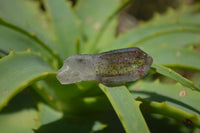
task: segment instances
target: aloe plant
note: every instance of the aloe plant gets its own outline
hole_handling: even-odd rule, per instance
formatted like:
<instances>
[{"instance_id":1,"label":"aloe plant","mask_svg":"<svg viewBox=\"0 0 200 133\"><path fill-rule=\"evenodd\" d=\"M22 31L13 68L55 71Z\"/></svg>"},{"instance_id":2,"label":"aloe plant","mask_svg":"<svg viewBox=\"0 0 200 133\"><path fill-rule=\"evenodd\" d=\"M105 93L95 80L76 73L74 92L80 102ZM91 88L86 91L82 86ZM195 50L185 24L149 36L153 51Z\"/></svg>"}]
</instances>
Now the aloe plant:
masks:
<instances>
[{"instance_id":1,"label":"aloe plant","mask_svg":"<svg viewBox=\"0 0 200 133\"><path fill-rule=\"evenodd\" d=\"M198 5L190 7L184 6L177 10L169 10L165 15L156 15L151 21L142 24L138 27L118 36L115 36L117 24L117 14L131 1L128 0L121 3L115 0L79 0L73 8L70 3L63 0L44 0L45 12L39 8L39 1L23 0L0 0L0 7L0 112L0 133L25 132L36 132L34 133L54 132L140 132L144 133L149 132L163 132L163 128L166 132L192 132L196 133L200 132L200 84L199 80L200 64L199 60L200 53L197 49L200 41L200 11ZM92 81L76 83L68 85L61 85L56 78L56 72L62 65L64 60L68 57L75 54L88 54L97 53L109 50L130 47L138 47L146 52L153 57L154 62L148 75L144 78L134 82L118 86L108 86ZM177 70L182 70L193 71L190 78L183 77Z\"/></svg>"}]
</instances>

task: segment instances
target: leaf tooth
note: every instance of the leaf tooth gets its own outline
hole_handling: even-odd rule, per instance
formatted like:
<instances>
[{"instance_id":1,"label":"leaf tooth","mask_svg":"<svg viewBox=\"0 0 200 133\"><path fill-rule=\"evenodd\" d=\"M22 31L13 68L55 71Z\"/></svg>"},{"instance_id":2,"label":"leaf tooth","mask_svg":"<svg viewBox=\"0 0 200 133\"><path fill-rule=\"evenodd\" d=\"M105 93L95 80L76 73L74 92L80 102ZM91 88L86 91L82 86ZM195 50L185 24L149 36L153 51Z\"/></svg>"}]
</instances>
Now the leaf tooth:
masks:
<instances>
[{"instance_id":1,"label":"leaf tooth","mask_svg":"<svg viewBox=\"0 0 200 133\"><path fill-rule=\"evenodd\" d=\"M14 50L10 48L9 49L10 53L8 54L10 55L14 54Z\"/></svg>"}]
</instances>

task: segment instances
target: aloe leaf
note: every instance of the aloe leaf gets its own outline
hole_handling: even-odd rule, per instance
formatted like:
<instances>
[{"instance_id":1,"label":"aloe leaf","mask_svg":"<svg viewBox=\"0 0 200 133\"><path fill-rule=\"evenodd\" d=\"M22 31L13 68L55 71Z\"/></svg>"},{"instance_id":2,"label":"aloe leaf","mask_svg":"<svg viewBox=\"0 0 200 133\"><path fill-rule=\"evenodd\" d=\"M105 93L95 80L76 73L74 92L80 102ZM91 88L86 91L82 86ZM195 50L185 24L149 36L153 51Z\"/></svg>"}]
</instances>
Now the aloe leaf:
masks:
<instances>
[{"instance_id":1,"label":"aloe leaf","mask_svg":"<svg viewBox=\"0 0 200 133\"><path fill-rule=\"evenodd\" d=\"M34 109L25 109L27 110L23 110L16 112L14 112L6 114L0 114L0 120L1 118L0 125L0 131L3 133L14 133L12 132L18 133L22 132L31 133L33 132L32 129L36 129L37 127L37 122L36 124L35 119L37 119L37 111ZM8 127L9 125L9 129Z\"/></svg>"},{"instance_id":2,"label":"aloe leaf","mask_svg":"<svg viewBox=\"0 0 200 133\"><path fill-rule=\"evenodd\" d=\"M99 47L99 41L101 40L104 33L106 29L114 18L115 18L118 13L131 2L131 0L127 0L125 1L114 10L104 21L101 28L99 30L96 34L93 40L91 40L91 41L88 46L89 47L87 47L84 49L88 52L92 52L94 53L100 50L96 49Z\"/></svg>"},{"instance_id":3,"label":"aloe leaf","mask_svg":"<svg viewBox=\"0 0 200 133\"><path fill-rule=\"evenodd\" d=\"M40 8L40 4L38 1L24 0L1 0L0 3L0 17L2 17L9 20L10 21L23 25L29 28L30 28L43 36L48 38L52 38L53 36L51 26L49 22L48 23L47 18L45 14Z\"/></svg>"},{"instance_id":4,"label":"aloe leaf","mask_svg":"<svg viewBox=\"0 0 200 133\"><path fill-rule=\"evenodd\" d=\"M53 45L45 40L45 41L39 36L37 35L32 31L24 27L20 26L16 24L10 23L9 21L2 18L0 18L0 50L5 51L5 53L9 53L9 50L10 48L16 51L23 51L28 49L29 48L34 51L39 53L52 63L53 66L57 67L58 64L60 60L60 58L56 52L49 46L52 46L53 48ZM10 39L11 38L13 39Z\"/></svg>"},{"instance_id":5,"label":"aloe leaf","mask_svg":"<svg viewBox=\"0 0 200 133\"><path fill-rule=\"evenodd\" d=\"M69 56L75 54L76 50L76 40L79 36L79 31L78 22L69 4L70 3L67 3L63 0L56 0L58 1L52 0L45 0L45 4L47 8L47 10L51 18L56 38L55 37L55 42L57 45L60 51L59 53L61 54L62 59L64 59Z\"/></svg>"},{"instance_id":6,"label":"aloe leaf","mask_svg":"<svg viewBox=\"0 0 200 133\"><path fill-rule=\"evenodd\" d=\"M56 110L55 110L47 105L43 103L39 103L38 105L39 111L39 119L40 125L43 125L48 124L52 122L56 121L60 119L62 119L63 115L63 113ZM49 117L50 116L52 117Z\"/></svg>"},{"instance_id":7,"label":"aloe leaf","mask_svg":"<svg viewBox=\"0 0 200 133\"><path fill-rule=\"evenodd\" d=\"M171 117L181 121L184 123L188 124L189 125L193 125L199 127L200 127L200 118L198 118L196 114L190 113L188 113L182 110L176 108L164 102L161 103L157 102L150 101L144 100L140 98L137 100L142 101L141 107L145 109L146 107L147 111L148 111L152 113L156 113L161 114L165 116Z\"/></svg>"},{"instance_id":8,"label":"aloe leaf","mask_svg":"<svg viewBox=\"0 0 200 133\"><path fill-rule=\"evenodd\" d=\"M102 51L121 48L123 47L144 46L142 47L148 46L152 46L156 47L162 45L166 45L175 47L192 45L197 44L200 42L199 35L200 31L199 26L199 17L199 9L198 7L194 8L184 7L186 8L180 8L179 11L170 11L164 15L161 16L157 15L158 16L150 21L150 22L143 25L136 29L131 30L127 33L120 36L116 40L111 43L109 47L102 49ZM184 43L182 38L186 37L184 38L188 38L184 40Z\"/></svg>"},{"instance_id":9,"label":"aloe leaf","mask_svg":"<svg viewBox=\"0 0 200 133\"><path fill-rule=\"evenodd\" d=\"M34 133L53 133L57 132L61 133L66 131L69 132L85 133L104 132L120 132L118 131L125 132L119 124L121 123L117 123L117 127L116 126L114 127L108 127L107 122L105 125L103 121L101 120L105 119L111 123L108 123L114 125L116 122L112 120L117 120L117 118L115 117L110 120L107 116L111 117L112 115L111 113L107 114L99 113L98 114L78 115L74 117L73 116L69 116L68 118L67 114L65 117L55 121L50 122L40 126L37 130L33 130L36 132ZM50 112L48 112L47 109L44 116L48 115L48 117L52 114L54 118L55 115ZM48 120L48 118L43 118L46 119ZM49 108L48 110L50 111Z\"/></svg>"},{"instance_id":10,"label":"aloe leaf","mask_svg":"<svg viewBox=\"0 0 200 133\"><path fill-rule=\"evenodd\" d=\"M200 106L198 102L200 99L200 93L197 92L187 88L179 84L174 85L172 84L165 84L157 82L150 82L144 81L140 81L136 83L131 85L128 87L132 94L135 98L140 97L147 100L161 102L165 102L170 105L189 113L196 114L199 118L200 116Z\"/></svg>"},{"instance_id":11,"label":"aloe leaf","mask_svg":"<svg viewBox=\"0 0 200 133\"><path fill-rule=\"evenodd\" d=\"M3 133L20 133L24 132L28 133L32 133L34 129L38 128L39 124L38 119L38 112L36 108L35 109L35 104L30 94L29 93L29 88L27 88L26 91L24 91L13 98L7 105L0 113L0 132Z\"/></svg>"},{"instance_id":12,"label":"aloe leaf","mask_svg":"<svg viewBox=\"0 0 200 133\"><path fill-rule=\"evenodd\" d=\"M63 117L63 113L53 109L47 105L43 103L39 103L38 105L39 111L38 110L39 117L37 120L39 123L39 128L35 130L34 129L35 133L41 133L46 132L50 133L67 131L70 132L81 132L86 133L91 132L91 133L99 131L108 132L112 132L123 131L122 126L118 125L121 123L118 121L115 122L115 120L118 120L116 115L115 115L113 111L108 113L109 112L101 112L89 114L88 113L83 115L78 115L74 116L70 115L67 113ZM110 125L117 125L117 127L114 127ZM82 110L82 108L79 108L79 110ZM109 114L109 118L107 117Z\"/></svg>"},{"instance_id":13,"label":"aloe leaf","mask_svg":"<svg viewBox=\"0 0 200 133\"><path fill-rule=\"evenodd\" d=\"M59 82L56 78L56 73L54 74L49 76L45 79L37 82L33 85L34 88L41 97L49 104L53 107L57 109L57 110L69 112L73 112L73 107L75 108L75 106L71 107L69 109L70 104L73 104L73 101L70 100L76 97L80 94L80 89L74 84L65 85L61 85ZM75 103L74 105L76 105Z\"/></svg>"},{"instance_id":14,"label":"aloe leaf","mask_svg":"<svg viewBox=\"0 0 200 133\"><path fill-rule=\"evenodd\" d=\"M167 47L143 47L142 49L146 52L153 57L154 61L154 63L159 64L165 65L167 66L179 68L191 70L200 71L200 64L199 60L200 56L200 52L192 49L184 48L179 48L169 47L165 46Z\"/></svg>"},{"instance_id":15,"label":"aloe leaf","mask_svg":"<svg viewBox=\"0 0 200 133\"><path fill-rule=\"evenodd\" d=\"M102 130L107 127L107 125L100 122L99 122L97 118L90 117L87 117L87 121L88 122L84 121L84 126L82 125L83 123L81 123L81 124L84 129L80 129L80 125L79 125L81 120L79 118L78 122L75 122L76 121L75 119L77 118L71 118L65 117L65 120L63 117L63 113L61 112L59 112L51 108L45 104L43 103L39 103L38 108L39 106L39 115L40 127L36 130L34 131L37 133L37 132L41 133L42 132L48 132L52 133L56 131L52 131L51 128L54 127L54 129L58 131L58 130L67 131L65 130L72 132L76 131L77 132L84 132L84 130L86 130L85 132L94 132ZM67 121L71 119L73 119L74 122L68 122ZM58 124L53 124L51 123L60 123ZM87 130L84 128L87 127L88 127ZM49 117L50 116L52 117ZM97 120L94 120L95 119Z\"/></svg>"},{"instance_id":16,"label":"aloe leaf","mask_svg":"<svg viewBox=\"0 0 200 133\"><path fill-rule=\"evenodd\" d=\"M145 133L150 132L140 111L139 105L141 104L135 100L132 96L131 94L126 87L122 86L116 87L108 87L101 84L100 83L100 87L102 90L107 96L117 114L127 133L140 132Z\"/></svg>"},{"instance_id":17,"label":"aloe leaf","mask_svg":"<svg viewBox=\"0 0 200 133\"><path fill-rule=\"evenodd\" d=\"M0 90L0 109L1 109L7 104L10 99L21 91L35 81L45 77L48 75L53 73L54 71L51 66L42 59L42 57L32 53L28 51L29 52L20 52L18 53L12 52L7 56L3 57L0 61L0 85L1 83Z\"/></svg>"},{"instance_id":18,"label":"aloe leaf","mask_svg":"<svg viewBox=\"0 0 200 133\"><path fill-rule=\"evenodd\" d=\"M59 132L68 131L66 121L62 121L61 123L61 121L63 118L63 113L56 110L55 110L47 105L43 103L39 103L38 106L38 110L39 108L38 112L39 118L37 120L39 123L39 127L33 131L36 133L44 133L49 132L47 133ZM56 123L58 124L55 124ZM45 128L46 127L48 128Z\"/></svg>"},{"instance_id":19,"label":"aloe leaf","mask_svg":"<svg viewBox=\"0 0 200 133\"><path fill-rule=\"evenodd\" d=\"M114 41L106 48L101 51L122 48L127 47L140 46L140 43L147 41L158 36L161 36L176 33L193 33L197 34L200 32L200 28L199 26L194 24L194 25L178 23L170 23L172 24L154 25L148 25L131 31L119 37ZM152 46L151 44L150 46Z\"/></svg>"},{"instance_id":20,"label":"aloe leaf","mask_svg":"<svg viewBox=\"0 0 200 133\"><path fill-rule=\"evenodd\" d=\"M46 78L37 82L33 85L34 88L41 97L50 105L56 109L66 113L68 114L87 113L91 111L95 111L105 110L111 107L110 106L107 102L106 103L105 97L98 96L97 94L92 95L88 95L92 93L91 92L90 90L95 90L99 89L98 86L94 86L94 84L90 83L83 83L75 84L61 85L59 81L56 78L56 74L52 74ZM80 85L83 84L85 85Z\"/></svg>"},{"instance_id":21,"label":"aloe leaf","mask_svg":"<svg viewBox=\"0 0 200 133\"><path fill-rule=\"evenodd\" d=\"M82 28L85 40L87 42L93 38L94 38L95 33L101 28L104 21L113 10L121 3L115 0L100 0L102 1L94 0L81 0L77 2L77 6L75 7L75 11L77 15L82 22ZM104 39L108 40L114 37L114 33L113 35L112 32L115 32L115 23L117 22L111 22L114 24L112 24L108 27L104 33L107 35L104 35ZM114 21L116 21L115 19ZM94 7L96 8L93 8ZM110 32L112 33L109 33Z\"/></svg>"},{"instance_id":22,"label":"aloe leaf","mask_svg":"<svg viewBox=\"0 0 200 133\"><path fill-rule=\"evenodd\" d=\"M170 9L172 8L168 9L168 10L165 14L159 15L161 14L156 14L152 20L152 21L148 22L151 24L162 24L172 22L179 22L191 24L199 24L200 20L199 7L199 5L190 6L182 5L183 6L178 9Z\"/></svg>"},{"instance_id":23,"label":"aloe leaf","mask_svg":"<svg viewBox=\"0 0 200 133\"><path fill-rule=\"evenodd\" d=\"M95 43L97 44L95 47L94 52L92 49L91 53L98 53L99 50L108 46L109 44L110 43L114 40L116 39L116 33L117 23L118 25L117 21L117 17L115 18L113 18L103 33L98 42L99 43Z\"/></svg>"},{"instance_id":24,"label":"aloe leaf","mask_svg":"<svg viewBox=\"0 0 200 133\"><path fill-rule=\"evenodd\" d=\"M187 87L192 89L193 90L200 91L200 88L197 86L191 81L185 78L171 69L163 66L161 65L153 64L152 67L153 68L157 70L155 71L165 76L175 80L176 81L182 84Z\"/></svg>"},{"instance_id":25,"label":"aloe leaf","mask_svg":"<svg viewBox=\"0 0 200 133\"><path fill-rule=\"evenodd\" d=\"M160 25L172 23L181 23L186 24L199 26L200 18L199 10L198 6L193 6L191 7L182 5L184 6L180 8L175 10L173 9L169 9L166 13L161 15L159 14L155 15L155 16L152 20L147 23L147 25L151 26L152 25ZM199 44L200 40L198 33L184 31L184 32L175 33L158 36L147 41L140 43L141 44L139 45L144 47L149 45L153 45L156 47L162 45L166 46L181 47L187 47L191 45ZM187 38L188 39L183 39L183 38Z\"/></svg>"},{"instance_id":26,"label":"aloe leaf","mask_svg":"<svg viewBox=\"0 0 200 133\"><path fill-rule=\"evenodd\" d=\"M142 42L137 45L139 47L143 47L143 48L152 46L157 47L166 47L185 48L193 46L198 45L200 41L200 37L197 35L200 33L196 32L198 33L190 32L175 32L177 33L166 34L158 36L155 37L148 40ZM183 39L183 38L187 38L188 39Z\"/></svg>"}]
</instances>

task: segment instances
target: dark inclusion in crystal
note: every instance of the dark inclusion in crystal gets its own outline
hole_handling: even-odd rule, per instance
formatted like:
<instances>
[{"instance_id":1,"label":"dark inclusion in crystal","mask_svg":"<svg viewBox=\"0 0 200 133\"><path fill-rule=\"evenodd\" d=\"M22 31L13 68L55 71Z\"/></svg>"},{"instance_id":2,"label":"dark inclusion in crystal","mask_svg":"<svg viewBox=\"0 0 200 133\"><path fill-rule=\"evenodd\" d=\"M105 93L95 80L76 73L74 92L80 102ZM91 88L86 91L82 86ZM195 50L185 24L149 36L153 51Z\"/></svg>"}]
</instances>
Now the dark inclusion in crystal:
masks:
<instances>
[{"instance_id":1,"label":"dark inclusion in crystal","mask_svg":"<svg viewBox=\"0 0 200 133\"><path fill-rule=\"evenodd\" d=\"M65 62L62 68L58 71L57 78L62 84L68 84L83 81L92 80L96 80L102 83L107 84L117 84L125 82L129 82L137 80L141 78L147 74L150 67L153 61L152 57L149 56L149 55L138 48L136 47L132 47L134 48L128 48L115 50L98 54L88 55L90 54L82 55L74 55L65 60Z\"/></svg>"}]
</instances>

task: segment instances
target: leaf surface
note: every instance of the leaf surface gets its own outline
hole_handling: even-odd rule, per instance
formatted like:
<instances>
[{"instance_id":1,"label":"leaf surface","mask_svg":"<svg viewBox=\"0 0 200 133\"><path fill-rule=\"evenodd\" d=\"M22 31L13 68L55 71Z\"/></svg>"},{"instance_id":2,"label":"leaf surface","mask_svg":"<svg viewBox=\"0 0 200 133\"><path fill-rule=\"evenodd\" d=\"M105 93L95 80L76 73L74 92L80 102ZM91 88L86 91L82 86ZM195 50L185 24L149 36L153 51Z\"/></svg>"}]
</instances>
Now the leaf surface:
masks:
<instances>
[{"instance_id":1,"label":"leaf surface","mask_svg":"<svg viewBox=\"0 0 200 133\"><path fill-rule=\"evenodd\" d=\"M56 109L64 112L68 114L73 114L73 115L81 113L88 113L88 112L96 110L96 111L109 109L110 105L106 101L105 97L98 96L97 94L91 95L90 96L91 91L99 89L97 85L96 87L95 84L87 83L88 82L75 84L62 85L56 78L56 74L48 76L46 79L37 82L33 85L35 89L42 98L49 104ZM85 85L80 85L83 84Z\"/></svg>"},{"instance_id":2,"label":"leaf surface","mask_svg":"<svg viewBox=\"0 0 200 133\"><path fill-rule=\"evenodd\" d=\"M22 26L20 26L16 24L11 23L7 20L0 18L0 46L1 54L5 55L9 53L9 49L11 49L17 51L24 51L30 48L31 50L41 54L44 58L48 60L55 68L58 67L58 63L60 60L60 58L56 52L54 51L56 48L52 50L53 44L45 40L40 36L36 35L33 31Z\"/></svg>"},{"instance_id":3,"label":"leaf surface","mask_svg":"<svg viewBox=\"0 0 200 133\"><path fill-rule=\"evenodd\" d=\"M159 64L160 64L173 67L184 68L190 70L200 71L200 62L198 61L200 57L200 52L190 49L186 48L182 48L164 47L157 47L151 48L147 47L143 49L143 50L153 57L154 63Z\"/></svg>"},{"instance_id":4,"label":"leaf surface","mask_svg":"<svg viewBox=\"0 0 200 133\"><path fill-rule=\"evenodd\" d=\"M189 24L199 24L200 20L199 7L199 5L195 5L190 7L190 6L185 5L181 5L183 6L178 9L168 9L168 11L164 14L160 15L162 14L156 14L152 20L152 21L149 22L149 24L153 24L157 25L158 24L162 24L172 22L181 22Z\"/></svg>"},{"instance_id":5,"label":"leaf surface","mask_svg":"<svg viewBox=\"0 0 200 133\"><path fill-rule=\"evenodd\" d=\"M139 105L141 104L135 100L132 96L131 94L126 87L122 86L114 87L108 87L101 84L100 83L100 87L102 90L107 96L113 107L125 129L127 133L139 132L146 133L150 132L140 111Z\"/></svg>"},{"instance_id":6,"label":"leaf surface","mask_svg":"<svg viewBox=\"0 0 200 133\"><path fill-rule=\"evenodd\" d=\"M76 8L76 13L79 18L82 22L82 28L85 39L85 41L90 41L99 30L102 26L102 25L105 20L110 14L119 4L119 2L115 0L100 0L102 1L96 0L82 0L78 1L78 4ZM108 41L112 38L113 39L116 26L115 28L116 19L115 22L112 23L105 32L104 35L105 33L104 39Z\"/></svg>"},{"instance_id":7,"label":"leaf surface","mask_svg":"<svg viewBox=\"0 0 200 133\"><path fill-rule=\"evenodd\" d=\"M128 87L132 94L135 98L140 97L144 99L151 100L149 101L165 102L175 107L190 113L195 113L199 118L200 116L200 106L198 102L200 99L200 93L191 90L179 84L175 85L165 84L157 82L150 82L144 81L140 81Z\"/></svg>"},{"instance_id":8,"label":"leaf surface","mask_svg":"<svg viewBox=\"0 0 200 133\"><path fill-rule=\"evenodd\" d=\"M141 27L140 27L120 36L107 47L104 49L102 49L102 51L116 49L128 47L140 46L140 43L147 42L148 42L149 45L147 46L154 47L154 44L149 41L160 36L163 36L171 34L175 34L179 33L181 34L185 33L191 34L192 32L195 38L196 35L197 41L196 40L193 42L197 42L199 41L199 37L198 35L200 32L200 28L198 25L194 25L178 23L170 23L172 24L154 25L148 25ZM156 45L161 45L164 43L166 43L168 45L170 45L164 37L162 41L161 39ZM185 43L182 44L186 45Z\"/></svg>"},{"instance_id":9,"label":"leaf surface","mask_svg":"<svg viewBox=\"0 0 200 133\"><path fill-rule=\"evenodd\" d=\"M17 53L11 52L9 55L0 59L0 85L1 83L0 90L0 109L4 107L13 96L14 96L28 86L36 80L38 80L54 72L54 71L50 65L46 62L39 56L30 52L25 52Z\"/></svg>"},{"instance_id":10,"label":"leaf surface","mask_svg":"<svg viewBox=\"0 0 200 133\"><path fill-rule=\"evenodd\" d=\"M32 133L34 129L36 129L39 125L38 118L38 112L36 108L35 107L35 101L31 98L33 98L31 94L28 92L30 92L30 88L27 88L26 90L16 95L7 105L0 113L0 132L3 133L20 133L24 132L28 133Z\"/></svg>"},{"instance_id":11,"label":"leaf surface","mask_svg":"<svg viewBox=\"0 0 200 133\"><path fill-rule=\"evenodd\" d=\"M54 41L57 45L60 51L59 52L60 56L61 54L62 59L66 59L66 57L73 55L76 51L76 40L79 36L79 31L78 22L69 4L70 3L67 3L63 0L45 0L45 4L47 8L47 10L50 16L53 26L55 34L56 37Z\"/></svg>"},{"instance_id":12,"label":"leaf surface","mask_svg":"<svg viewBox=\"0 0 200 133\"><path fill-rule=\"evenodd\" d=\"M197 86L191 81L185 78L171 69L160 65L154 64L153 63L152 68L154 68L157 70L155 71L165 76L175 80L176 81L182 84L187 87L192 89L193 90L200 91L200 88Z\"/></svg>"},{"instance_id":13,"label":"leaf surface","mask_svg":"<svg viewBox=\"0 0 200 133\"><path fill-rule=\"evenodd\" d=\"M34 109L25 109L27 110L23 110L16 112L14 112L6 114L0 114L0 131L3 133L20 133L22 132L31 133L33 132L32 129L36 129L37 127L37 123L34 121L38 118L37 113L38 112Z\"/></svg>"},{"instance_id":14,"label":"leaf surface","mask_svg":"<svg viewBox=\"0 0 200 133\"><path fill-rule=\"evenodd\" d=\"M45 125L58 120L61 119L62 119L63 115L63 113L53 109L47 105L43 103L39 103L38 105L39 111L39 119L40 125ZM50 116L52 117L49 117Z\"/></svg>"},{"instance_id":15,"label":"leaf surface","mask_svg":"<svg viewBox=\"0 0 200 133\"><path fill-rule=\"evenodd\" d=\"M48 21L46 15L40 8L40 4L38 1L24 0L1 0L0 3L0 17L2 17L11 21L14 23L17 23L25 26L29 28L30 28L43 36L47 38L51 38L53 37L51 25Z\"/></svg>"}]
</instances>

